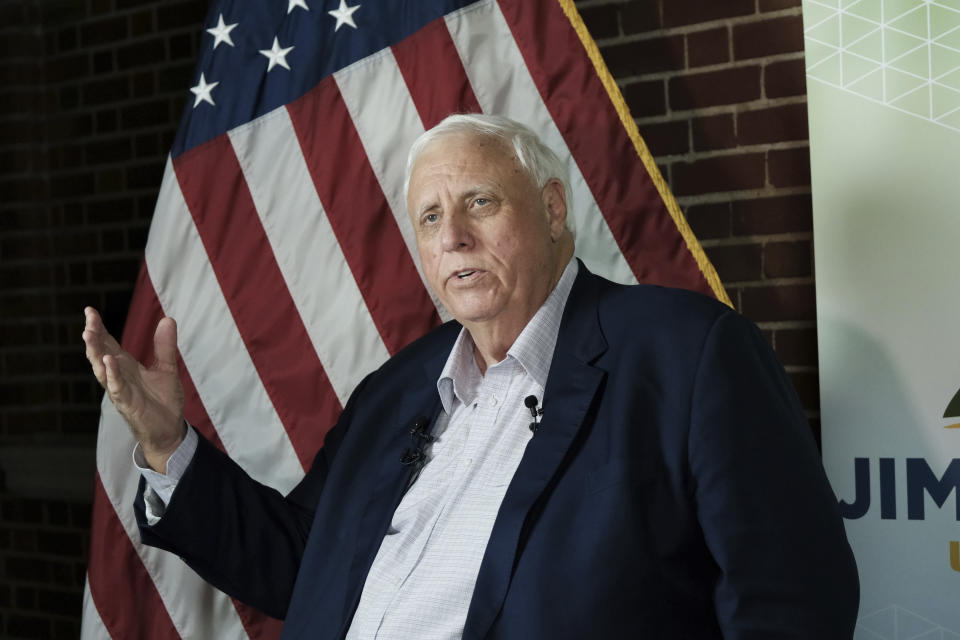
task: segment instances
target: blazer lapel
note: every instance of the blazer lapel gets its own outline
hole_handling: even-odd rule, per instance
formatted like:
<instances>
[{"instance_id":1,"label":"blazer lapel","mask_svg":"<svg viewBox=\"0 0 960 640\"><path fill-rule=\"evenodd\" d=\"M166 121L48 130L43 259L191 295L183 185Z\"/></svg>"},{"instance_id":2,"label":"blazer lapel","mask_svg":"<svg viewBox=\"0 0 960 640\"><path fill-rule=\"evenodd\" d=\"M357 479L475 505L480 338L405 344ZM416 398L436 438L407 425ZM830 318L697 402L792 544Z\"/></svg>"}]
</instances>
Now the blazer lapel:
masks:
<instances>
[{"instance_id":1,"label":"blazer lapel","mask_svg":"<svg viewBox=\"0 0 960 640\"><path fill-rule=\"evenodd\" d=\"M486 635L502 606L510 581L517 553L521 553L525 527L535 524L527 521L528 515L539 499L546 497L558 475L606 372L590 365L608 347L601 334L597 316L598 280L580 263L580 270L565 307L543 401L543 414L538 431L530 441L502 502L483 558L465 625L463 639L479 639Z\"/></svg>"}]
</instances>

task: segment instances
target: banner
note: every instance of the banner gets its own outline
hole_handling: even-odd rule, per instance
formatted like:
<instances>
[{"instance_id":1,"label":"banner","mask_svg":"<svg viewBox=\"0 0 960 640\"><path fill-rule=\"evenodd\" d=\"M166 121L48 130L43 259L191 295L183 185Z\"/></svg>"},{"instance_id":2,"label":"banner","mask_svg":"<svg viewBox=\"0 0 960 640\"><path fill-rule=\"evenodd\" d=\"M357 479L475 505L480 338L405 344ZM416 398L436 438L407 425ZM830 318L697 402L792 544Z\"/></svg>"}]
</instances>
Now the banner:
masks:
<instances>
[{"instance_id":1,"label":"banner","mask_svg":"<svg viewBox=\"0 0 960 640\"><path fill-rule=\"evenodd\" d=\"M803 0L810 127L823 451L825 465L839 500L859 568L862 592L856 640L960 639L960 335L960 8L958 0Z\"/></svg>"}]
</instances>

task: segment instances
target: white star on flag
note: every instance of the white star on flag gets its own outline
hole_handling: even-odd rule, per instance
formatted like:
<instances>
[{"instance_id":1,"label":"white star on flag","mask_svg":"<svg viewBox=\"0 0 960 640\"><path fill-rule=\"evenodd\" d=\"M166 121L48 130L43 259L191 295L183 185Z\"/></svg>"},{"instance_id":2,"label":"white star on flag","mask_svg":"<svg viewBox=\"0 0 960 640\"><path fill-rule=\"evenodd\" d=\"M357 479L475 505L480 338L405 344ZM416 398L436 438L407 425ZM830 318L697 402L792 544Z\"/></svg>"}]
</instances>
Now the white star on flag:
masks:
<instances>
[{"instance_id":1,"label":"white star on flag","mask_svg":"<svg viewBox=\"0 0 960 640\"><path fill-rule=\"evenodd\" d=\"M330 15L336 18L337 22L335 28L336 32L342 25L346 24L355 29L357 28L353 20L352 15L361 5L357 5L350 7L346 4L346 0L340 0L339 9L328 11Z\"/></svg>"},{"instance_id":2,"label":"white star on flag","mask_svg":"<svg viewBox=\"0 0 960 640\"><path fill-rule=\"evenodd\" d=\"M215 102L212 98L211 93L212 89L217 86L220 82L207 83L202 72L201 76L197 85L189 89L196 97L193 105L195 109L202 101L208 102L210 105L215 106Z\"/></svg>"},{"instance_id":3,"label":"white star on flag","mask_svg":"<svg viewBox=\"0 0 960 640\"><path fill-rule=\"evenodd\" d=\"M275 36L271 49L263 50L259 50L260 53L268 58L269 62L267 70L268 72L278 65L290 70L290 68L286 60L286 56L294 47L281 48Z\"/></svg>"},{"instance_id":4,"label":"white star on flag","mask_svg":"<svg viewBox=\"0 0 960 640\"><path fill-rule=\"evenodd\" d=\"M233 29L237 27L238 23L228 24L230 25L225 24L222 13L221 13L216 27L205 30L215 37L213 48L214 50L222 41L232 47L235 46L231 38L230 33Z\"/></svg>"},{"instance_id":5,"label":"white star on flag","mask_svg":"<svg viewBox=\"0 0 960 640\"><path fill-rule=\"evenodd\" d=\"M288 14L292 12L294 8L299 7L309 11L309 7L306 4L305 0L288 0Z\"/></svg>"}]
</instances>

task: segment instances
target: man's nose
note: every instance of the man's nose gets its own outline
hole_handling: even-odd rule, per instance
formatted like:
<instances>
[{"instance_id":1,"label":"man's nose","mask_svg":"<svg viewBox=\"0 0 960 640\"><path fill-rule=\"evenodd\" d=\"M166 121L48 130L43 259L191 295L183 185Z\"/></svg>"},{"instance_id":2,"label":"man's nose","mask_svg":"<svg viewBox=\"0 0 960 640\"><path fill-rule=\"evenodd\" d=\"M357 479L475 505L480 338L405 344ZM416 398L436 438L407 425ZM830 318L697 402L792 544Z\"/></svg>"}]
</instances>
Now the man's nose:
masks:
<instances>
[{"instance_id":1,"label":"man's nose","mask_svg":"<svg viewBox=\"0 0 960 640\"><path fill-rule=\"evenodd\" d=\"M472 244L473 240L471 231L469 227L469 223L465 218L463 214L455 212L444 217L442 221L441 234L442 247L444 251L458 251L469 248Z\"/></svg>"}]
</instances>

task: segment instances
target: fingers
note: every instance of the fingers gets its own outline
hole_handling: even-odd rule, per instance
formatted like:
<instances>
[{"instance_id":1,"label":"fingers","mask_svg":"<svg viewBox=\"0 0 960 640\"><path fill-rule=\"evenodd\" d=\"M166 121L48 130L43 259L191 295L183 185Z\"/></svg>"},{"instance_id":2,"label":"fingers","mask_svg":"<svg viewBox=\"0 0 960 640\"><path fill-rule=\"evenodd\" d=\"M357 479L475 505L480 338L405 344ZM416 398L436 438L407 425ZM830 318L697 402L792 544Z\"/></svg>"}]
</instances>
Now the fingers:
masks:
<instances>
[{"instance_id":1,"label":"fingers","mask_svg":"<svg viewBox=\"0 0 960 640\"><path fill-rule=\"evenodd\" d=\"M105 388L107 384L106 371L103 361L105 355L118 356L124 353L120 345L106 329L98 312L93 307L84 307L85 325L82 335L85 345L85 352L94 374L99 383Z\"/></svg>"},{"instance_id":2,"label":"fingers","mask_svg":"<svg viewBox=\"0 0 960 640\"><path fill-rule=\"evenodd\" d=\"M85 344L85 354L100 385L106 387L106 372L103 360L105 349L102 336L106 332L99 314L91 307L84 308L85 322L82 338Z\"/></svg>"},{"instance_id":3,"label":"fingers","mask_svg":"<svg viewBox=\"0 0 960 640\"><path fill-rule=\"evenodd\" d=\"M110 355L105 355L102 359L102 363L105 373L105 387L112 400L116 405L119 400L122 400L121 396L126 386L121 376L119 365L116 358Z\"/></svg>"},{"instance_id":4,"label":"fingers","mask_svg":"<svg viewBox=\"0 0 960 640\"><path fill-rule=\"evenodd\" d=\"M178 351L177 346L177 328L176 323L173 318L165 317L158 324L154 336L154 353L157 366L166 370L176 370L177 366Z\"/></svg>"}]
</instances>

